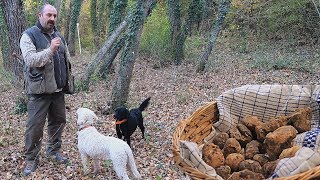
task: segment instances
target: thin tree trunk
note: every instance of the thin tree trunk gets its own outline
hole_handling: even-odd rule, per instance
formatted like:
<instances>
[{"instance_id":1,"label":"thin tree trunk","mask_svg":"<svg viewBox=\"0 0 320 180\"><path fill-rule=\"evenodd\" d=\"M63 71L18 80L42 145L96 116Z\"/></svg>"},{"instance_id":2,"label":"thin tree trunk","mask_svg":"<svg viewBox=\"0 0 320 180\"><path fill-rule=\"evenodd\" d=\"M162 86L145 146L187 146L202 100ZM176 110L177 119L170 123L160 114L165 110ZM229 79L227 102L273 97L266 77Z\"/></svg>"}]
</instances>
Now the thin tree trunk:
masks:
<instances>
[{"instance_id":1,"label":"thin tree trunk","mask_svg":"<svg viewBox=\"0 0 320 180\"><path fill-rule=\"evenodd\" d=\"M99 35L99 31L97 25L98 25L97 18L97 0L91 0L90 11L91 27L93 35L93 39L94 43L96 49L99 49L100 47Z\"/></svg>"},{"instance_id":2,"label":"thin tree trunk","mask_svg":"<svg viewBox=\"0 0 320 180\"><path fill-rule=\"evenodd\" d=\"M3 8L1 8L0 9L0 41L3 63L4 69L9 70L10 70L10 66L9 62L6 61L9 60L10 56L10 52L9 35L8 28L6 22L3 10ZM1 7L2 7L2 3L1 5ZM0 2L1 3L3 2Z\"/></svg>"},{"instance_id":3,"label":"thin tree trunk","mask_svg":"<svg viewBox=\"0 0 320 180\"><path fill-rule=\"evenodd\" d=\"M81 6L83 1L81 0L74 0L71 12L70 26L69 29L69 39L68 48L71 56L74 56L75 54L75 47L76 29L76 24L77 24L81 9Z\"/></svg>"},{"instance_id":4,"label":"thin tree trunk","mask_svg":"<svg viewBox=\"0 0 320 180\"><path fill-rule=\"evenodd\" d=\"M108 18L107 17L105 14L107 4L107 0L102 0L101 2L100 0L100 4L98 10L98 16L97 21L98 23L97 28L98 28L97 30L100 38L99 39L100 44L105 41L106 37L106 26Z\"/></svg>"},{"instance_id":5,"label":"thin tree trunk","mask_svg":"<svg viewBox=\"0 0 320 180\"><path fill-rule=\"evenodd\" d=\"M181 13L182 15L181 8L181 0L167 0L170 24L171 32L171 38L172 54L174 62L177 66L181 64L183 59L184 59L184 49L185 41L187 37L187 35L191 33L191 29L193 23L198 23L198 25L201 20L203 11L202 10L202 6L204 2L199 0L192 0L189 5L188 8L187 13L187 17L184 23L183 27L182 28L181 17Z\"/></svg>"},{"instance_id":6,"label":"thin tree trunk","mask_svg":"<svg viewBox=\"0 0 320 180\"><path fill-rule=\"evenodd\" d=\"M26 21L23 9L23 4L22 0L8 0L4 1L1 1L1 6L2 10L8 30L9 34L8 33L9 43L9 51L10 55L9 55L8 59L4 59L4 68L14 73L15 77L14 81L13 79L14 84L18 84L18 83L22 82L23 76L23 66L17 58L18 57L20 57L21 53L19 45L20 36L25 29L26 27Z\"/></svg>"},{"instance_id":7,"label":"thin tree trunk","mask_svg":"<svg viewBox=\"0 0 320 180\"><path fill-rule=\"evenodd\" d=\"M63 1L67 1L65 0L57 0L55 4L56 10L57 8L58 19L58 23L56 24L56 28L60 30L60 26L62 25L61 20L62 16L60 15L62 14L61 11L62 8L64 8L60 6L64 6L64 5Z\"/></svg>"},{"instance_id":8,"label":"thin tree trunk","mask_svg":"<svg viewBox=\"0 0 320 180\"><path fill-rule=\"evenodd\" d=\"M177 48L176 49L178 42L178 37L180 36L181 30L181 0L167 0L168 11L170 23L171 39L171 43L172 57L174 60L175 63L178 56L181 52L179 52Z\"/></svg>"},{"instance_id":9,"label":"thin tree trunk","mask_svg":"<svg viewBox=\"0 0 320 180\"><path fill-rule=\"evenodd\" d=\"M58 16L60 12L61 2L62 0L56 0L55 6L58 14Z\"/></svg>"},{"instance_id":10,"label":"thin tree trunk","mask_svg":"<svg viewBox=\"0 0 320 180\"><path fill-rule=\"evenodd\" d=\"M69 26L71 18L71 14L70 10L71 11L70 7L74 6L73 5L73 0L70 0L69 6L68 6L69 8L65 7L65 14L64 13L63 16L65 15L64 27L65 28L64 31L64 36L65 40L69 45Z\"/></svg>"},{"instance_id":11,"label":"thin tree trunk","mask_svg":"<svg viewBox=\"0 0 320 180\"><path fill-rule=\"evenodd\" d=\"M185 42L188 34L191 34L192 27L192 23L193 24L199 21L199 15L200 17L203 16L199 13L203 12L197 8L196 8L201 1L197 0L192 0L188 7L187 13L187 17L182 29L181 28L181 33L179 33L178 38L175 45L176 45L175 50L176 48L177 53L175 54L174 61L176 65L180 65L181 64L185 54ZM194 15L196 14L197 16Z\"/></svg>"},{"instance_id":12,"label":"thin tree trunk","mask_svg":"<svg viewBox=\"0 0 320 180\"><path fill-rule=\"evenodd\" d=\"M208 44L202 56L199 61L198 67L197 68L197 72L201 72L204 71L206 65L208 60L209 56L214 48L216 44L216 41L220 32L226 16L229 11L230 4L230 0L226 0L222 2L219 5L217 19L213 25Z\"/></svg>"}]
</instances>

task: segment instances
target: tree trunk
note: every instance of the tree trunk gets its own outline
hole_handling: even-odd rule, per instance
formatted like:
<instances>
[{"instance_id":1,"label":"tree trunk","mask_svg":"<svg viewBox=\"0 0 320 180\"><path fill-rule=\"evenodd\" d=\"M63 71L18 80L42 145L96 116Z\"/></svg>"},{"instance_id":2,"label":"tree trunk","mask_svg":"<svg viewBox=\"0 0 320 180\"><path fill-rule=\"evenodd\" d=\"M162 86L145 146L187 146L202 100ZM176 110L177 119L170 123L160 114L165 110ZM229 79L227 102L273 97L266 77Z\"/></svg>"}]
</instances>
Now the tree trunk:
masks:
<instances>
[{"instance_id":1,"label":"tree trunk","mask_svg":"<svg viewBox=\"0 0 320 180\"><path fill-rule=\"evenodd\" d=\"M126 36L122 36L120 40L117 41L115 45L111 48L110 52L106 54L106 56L102 59L104 59L103 63L100 68L99 71L100 77L105 78L110 72L112 65L113 62L116 57L122 48L125 44L125 42Z\"/></svg>"},{"instance_id":2,"label":"tree trunk","mask_svg":"<svg viewBox=\"0 0 320 180\"><path fill-rule=\"evenodd\" d=\"M109 23L108 34L110 35L115 29L115 28L119 26L124 17L126 8L127 6L127 0L113 0L112 3L114 4L108 4L108 10L112 10L109 16ZM103 58L103 64L100 68L99 72L101 76L101 77L105 77L109 72L108 71L110 70L112 63L114 59L122 48L126 39L123 36L120 40L115 43L116 44L111 47L111 52L107 53Z\"/></svg>"},{"instance_id":3,"label":"tree trunk","mask_svg":"<svg viewBox=\"0 0 320 180\"><path fill-rule=\"evenodd\" d=\"M69 31L70 27L69 26L71 19L71 15L70 10L72 9L65 7L65 14L62 15L65 16L64 25L64 36L65 40L69 45ZM69 6L67 7L72 7L73 5L73 0L70 0Z\"/></svg>"},{"instance_id":4,"label":"tree trunk","mask_svg":"<svg viewBox=\"0 0 320 180\"><path fill-rule=\"evenodd\" d=\"M97 0L91 0L90 9L91 28L92 29L93 37L94 44L96 49L99 49L100 45L99 36L99 32L97 24L98 23L97 20Z\"/></svg>"},{"instance_id":5,"label":"tree trunk","mask_svg":"<svg viewBox=\"0 0 320 180\"><path fill-rule=\"evenodd\" d=\"M71 57L75 55L75 47L76 29L76 24L77 24L81 9L81 6L83 1L81 0L73 0L73 5L71 11L71 15L69 31L69 41L68 46Z\"/></svg>"},{"instance_id":6,"label":"tree trunk","mask_svg":"<svg viewBox=\"0 0 320 180\"><path fill-rule=\"evenodd\" d=\"M174 62L176 65L180 65L182 61L184 58L184 46L187 35L191 33L192 24L200 22L202 17L202 7L204 2L200 0L192 0L189 4L187 12L187 16L183 26L183 28L181 24L181 13L182 15L181 8L181 0L167 0L170 24L171 32L171 38L172 54Z\"/></svg>"},{"instance_id":7,"label":"tree trunk","mask_svg":"<svg viewBox=\"0 0 320 180\"><path fill-rule=\"evenodd\" d=\"M98 12L98 16L97 21L98 19L97 23L98 22L97 28L99 29L97 29L99 36L98 34L100 44L105 41L106 37L106 26L108 18L105 13L107 5L107 1L106 0L102 0L99 5Z\"/></svg>"},{"instance_id":8,"label":"tree trunk","mask_svg":"<svg viewBox=\"0 0 320 180\"><path fill-rule=\"evenodd\" d=\"M128 23L127 24L127 20L124 20L119 26L109 37L103 46L99 51L92 62L89 65L82 79L83 79L83 81L85 89L87 89L89 85L90 76L92 75L97 65L109 50L112 45L116 40L123 30L124 30Z\"/></svg>"},{"instance_id":9,"label":"tree trunk","mask_svg":"<svg viewBox=\"0 0 320 180\"><path fill-rule=\"evenodd\" d=\"M180 36L181 30L181 0L167 0L168 11L170 24L171 37L171 41L172 57L176 63L176 60L180 53L176 47L177 47L178 41L178 37Z\"/></svg>"},{"instance_id":10,"label":"tree trunk","mask_svg":"<svg viewBox=\"0 0 320 180\"><path fill-rule=\"evenodd\" d=\"M197 72L203 72L207 63L209 56L214 48L216 44L216 41L220 32L226 16L229 11L230 4L230 0L225 0L219 4L218 13L217 18L212 27L212 30L210 34L210 38L207 46L202 56L199 61L198 67L197 68Z\"/></svg>"},{"instance_id":11,"label":"tree trunk","mask_svg":"<svg viewBox=\"0 0 320 180\"><path fill-rule=\"evenodd\" d=\"M125 12L127 5L127 0L115 0L113 5L113 9L110 15L109 24L108 34L111 34L114 30L121 22L125 16Z\"/></svg>"},{"instance_id":12,"label":"tree trunk","mask_svg":"<svg viewBox=\"0 0 320 180\"><path fill-rule=\"evenodd\" d=\"M6 22L3 10L3 8L1 8L0 9L0 41L3 63L5 69L8 70L9 70L10 65L8 61L10 57L10 52L9 35L8 28ZM2 3L1 5L1 7L2 7ZM0 2L1 3L3 2Z\"/></svg>"},{"instance_id":13,"label":"tree trunk","mask_svg":"<svg viewBox=\"0 0 320 180\"><path fill-rule=\"evenodd\" d=\"M15 79L13 80L14 84L16 84L20 82L22 82L23 76L23 66L17 58L17 57L21 57L21 53L19 45L20 36L25 29L26 27L26 21L23 9L23 4L22 0L7 0L5 1L1 1L1 7L5 20L8 29L9 47L9 55L7 59L3 59L4 63L4 68L9 71L13 72L15 76L14 75Z\"/></svg>"},{"instance_id":14,"label":"tree trunk","mask_svg":"<svg viewBox=\"0 0 320 180\"><path fill-rule=\"evenodd\" d=\"M104 59L103 63L100 68L99 73L102 78L106 77L106 76L111 70L112 64L114 60L117 56L120 51L125 44L125 39L126 41L127 37L125 34L121 39L116 42L111 49L109 53L107 53L105 57L102 59ZM156 4L156 2L152 0L151 1L149 0L144 5L144 19L145 19L150 15ZM110 29L112 29L111 27Z\"/></svg>"},{"instance_id":15,"label":"tree trunk","mask_svg":"<svg viewBox=\"0 0 320 180\"><path fill-rule=\"evenodd\" d=\"M57 11L58 16L60 12L61 2L63 0L56 0L55 6Z\"/></svg>"},{"instance_id":16,"label":"tree trunk","mask_svg":"<svg viewBox=\"0 0 320 180\"><path fill-rule=\"evenodd\" d=\"M175 48L177 52L175 55L174 60L176 65L180 65L181 64L183 59L184 59L185 49L184 51L185 45L185 41L187 37L188 34L191 34L191 29L193 24L198 22L200 17L202 17L203 16L199 13L203 12L198 8L200 3L204 3L202 1L198 0L192 0L189 5L188 8L187 13L187 17L184 24L182 29L180 30L182 31L179 35L176 43L176 47Z\"/></svg>"},{"instance_id":17,"label":"tree trunk","mask_svg":"<svg viewBox=\"0 0 320 180\"><path fill-rule=\"evenodd\" d=\"M128 28L127 38L124 49L121 55L120 62L118 73L112 90L111 97L111 102L109 111L114 111L117 107L124 106L127 100L129 93L131 78L135 60L138 54L138 50L141 36L145 19L147 13L149 14L150 9L144 9L144 4L150 5L151 10L155 7L156 1L154 0L148 0L146 1L138 0L135 8L132 14ZM143 11L145 10L148 12Z\"/></svg>"}]
</instances>

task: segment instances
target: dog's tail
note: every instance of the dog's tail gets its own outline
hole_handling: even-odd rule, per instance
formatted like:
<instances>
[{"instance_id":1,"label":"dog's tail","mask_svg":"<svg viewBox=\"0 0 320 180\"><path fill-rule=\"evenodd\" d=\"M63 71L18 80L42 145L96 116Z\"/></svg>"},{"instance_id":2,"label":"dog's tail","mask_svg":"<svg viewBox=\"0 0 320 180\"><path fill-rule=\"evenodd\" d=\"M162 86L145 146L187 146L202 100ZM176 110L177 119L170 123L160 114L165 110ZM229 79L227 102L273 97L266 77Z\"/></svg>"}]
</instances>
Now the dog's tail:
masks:
<instances>
[{"instance_id":1,"label":"dog's tail","mask_svg":"<svg viewBox=\"0 0 320 180\"><path fill-rule=\"evenodd\" d=\"M143 101L140 105L139 108L141 112L145 110L145 109L149 104L149 100L150 102L151 97L149 97Z\"/></svg>"},{"instance_id":2,"label":"dog's tail","mask_svg":"<svg viewBox=\"0 0 320 180\"><path fill-rule=\"evenodd\" d=\"M134 158L133 154L129 146L127 147L130 149L126 150L128 158L128 163L131 171L135 179L141 179L141 176L137 169Z\"/></svg>"}]
</instances>

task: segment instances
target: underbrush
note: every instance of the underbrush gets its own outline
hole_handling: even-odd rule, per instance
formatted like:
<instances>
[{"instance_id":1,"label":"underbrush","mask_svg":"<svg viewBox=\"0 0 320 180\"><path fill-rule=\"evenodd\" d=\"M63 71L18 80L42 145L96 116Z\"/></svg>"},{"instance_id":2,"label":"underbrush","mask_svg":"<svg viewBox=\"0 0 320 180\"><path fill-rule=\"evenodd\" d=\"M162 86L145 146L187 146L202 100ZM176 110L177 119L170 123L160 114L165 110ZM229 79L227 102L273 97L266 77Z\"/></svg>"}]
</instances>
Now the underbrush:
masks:
<instances>
[{"instance_id":1,"label":"underbrush","mask_svg":"<svg viewBox=\"0 0 320 180\"><path fill-rule=\"evenodd\" d=\"M11 83L12 78L13 78L12 74L5 70L2 63L2 59L0 59L0 92L8 91L9 90L13 87Z\"/></svg>"},{"instance_id":2,"label":"underbrush","mask_svg":"<svg viewBox=\"0 0 320 180\"><path fill-rule=\"evenodd\" d=\"M254 69L264 71L269 71L286 70L297 71L307 73L312 75L319 71L320 63L320 55L319 44L311 44L297 45L298 43L287 42L290 40L274 41L263 39L263 40L258 37L250 36L245 37L222 34L217 40L216 44L209 57L207 65L207 71L216 71L227 66L232 63L236 66L244 66L248 69ZM207 44L205 37L202 35L190 37L186 40L185 52L186 62L196 65L201 57Z\"/></svg>"}]
</instances>

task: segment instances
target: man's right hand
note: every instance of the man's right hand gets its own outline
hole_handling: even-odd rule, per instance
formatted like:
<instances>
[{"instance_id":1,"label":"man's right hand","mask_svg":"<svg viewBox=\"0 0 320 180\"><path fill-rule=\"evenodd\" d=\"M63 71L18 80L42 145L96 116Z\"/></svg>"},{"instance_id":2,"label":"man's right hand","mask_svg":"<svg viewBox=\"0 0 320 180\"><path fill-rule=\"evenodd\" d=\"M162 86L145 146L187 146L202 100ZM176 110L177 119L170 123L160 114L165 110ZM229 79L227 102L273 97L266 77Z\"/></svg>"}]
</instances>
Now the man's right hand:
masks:
<instances>
[{"instance_id":1,"label":"man's right hand","mask_svg":"<svg viewBox=\"0 0 320 180\"><path fill-rule=\"evenodd\" d=\"M61 42L61 38L60 37L56 37L52 39L51 42L50 48L53 53L56 53L59 47Z\"/></svg>"}]
</instances>

